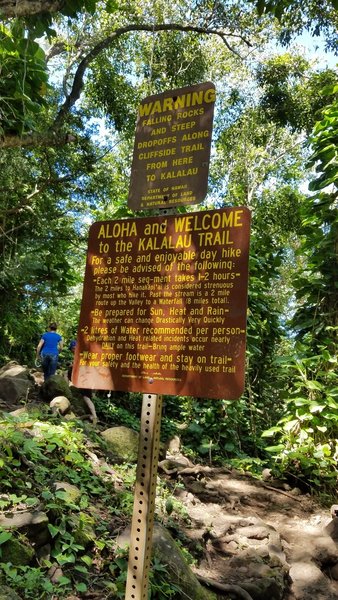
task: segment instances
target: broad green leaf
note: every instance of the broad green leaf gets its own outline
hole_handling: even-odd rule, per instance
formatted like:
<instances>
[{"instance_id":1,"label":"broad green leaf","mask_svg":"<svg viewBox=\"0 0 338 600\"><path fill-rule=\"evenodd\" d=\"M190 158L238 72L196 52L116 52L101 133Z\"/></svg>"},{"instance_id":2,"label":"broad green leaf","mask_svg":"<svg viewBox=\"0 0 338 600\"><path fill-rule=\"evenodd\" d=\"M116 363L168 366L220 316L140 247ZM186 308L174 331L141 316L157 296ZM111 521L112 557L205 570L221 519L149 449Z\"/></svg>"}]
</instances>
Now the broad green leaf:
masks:
<instances>
[{"instance_id":1,"label":"broad green leaf","mask_svg":"<svg viewBox=\"0 0 338 600\"><path fill-rule=\"evenodd\" d=\"M12 533L5 531L1 531L0 534L0 545L5 543L6 542L10 539L12 538Z\"/></svg>"},{"instance_id":2,"label":"broad green leaf","mask_svg":"<svg viewBox=\"0 0 338 600\"><path fill-rule=\"evenodd\" d=\"M284 428L285 431L291 431L291 430L296 428L299 424L299 420L297 419L293 419L295 420L287 421L289 422L285 423Z\"/></svg>"},{"instance_id":3,"label":"broad green leaf","mask_svg":"<svg viewBox=\"0 0 338 600\"><path fill-rule=\"evenodd\" d=\"M75 565L74 568L75 569L79 572L84 573L82 574L87 574L88 572L88 568L81 565Z\"/></svg>"},{"instance_id":4,"label":"broad green leaf","mask_svg":"<svg viewBox=\"0 0 338 600\"><path fill-rule=\"evenodd\" d=\"M269 429L270 430L265 430L261 435L261 437L273 437L275 433L281 432L281 427L278 427L276 426Z\"/></svg>"},{"instance_id":5,"label":"broad green leaf","mask_svg":"<svg viewBox=\"0 0 338 600\"><path fill-rule=\"evenodd\" d=\"M309 409L311 413L321 412L326 408L325 405L319 405L314 403L310 405Z\"/></svg>"},{"instance_id":6,"label":"broad green leaf","mask_svg":"<svg viewBox=\"0 0 338 600\"><path fill-rule=\"evenodd\" d=\"M69 584L70 582L71 584L71 580L68 578L64 576L61 576L58 580L58 585L64 586Z\"/></svg>"},{"instance_id":7,"label":"broad green leaf","mask_svg":"<svg viewBox=\"0 0 338 600\"><path fill-rule=\"evenodd\" d=\"M265 450L270 453L275 453L277 454L283 451L285 447L283 446L285 445L281 444L279 445L266 447Z\"/></svg>"},{"instance_id":8,"label":"broad green leaf","mask_svg":"<svg viewBox=\"0 0 338 600\"><path fill-rule=\"evenodd\" d=\"M306 383L307 388L311 390L322 390L323 388L322 384L316 381L307 380Z\"/></svg>"},{"instance_id":9,"label":"broad green leaf","mask_svg":"<svg viewBox=\"0 0 338 600\"><path fill-rule=\"evenodd\" d=\"M50 523L48 525L48 529L52 537L53 538L60 533L60 531L58 527L56 527Z\"/></svg>"}]
</instances>

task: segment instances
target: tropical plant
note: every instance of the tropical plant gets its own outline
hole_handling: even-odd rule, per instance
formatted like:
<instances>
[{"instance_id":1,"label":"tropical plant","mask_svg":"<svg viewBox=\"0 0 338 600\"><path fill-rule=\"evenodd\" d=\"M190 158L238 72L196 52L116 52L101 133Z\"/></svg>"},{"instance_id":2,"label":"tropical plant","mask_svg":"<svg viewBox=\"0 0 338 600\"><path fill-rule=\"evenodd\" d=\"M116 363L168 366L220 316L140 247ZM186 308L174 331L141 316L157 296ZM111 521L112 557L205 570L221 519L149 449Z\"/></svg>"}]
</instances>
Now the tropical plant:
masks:
<instances>
[{"instance_id":1,"label":"tropical plant","mask_svg":"<svg viewBox=\"0 0 338 600\"><path fill-rule=\"evenodd\" d=\"M264 436L276 435L280 445L269 450L275 452L284 469L298 473L298 477L308 480L314 486L332 494L335 488L337 476L338 401L337 370L338 298L338 203L338 168L337 153L338 125L337 112L338 104L336 100L325 108L321 121L316 124L311 140L313 153L308 165L315 167L316 173L308 188L315 193L308 197L302 208L301 244L298 250L299 268L294 281L297 306L291 324L296 334L295 356L289 361L290 384L287 394L286 414L276 427L269 430ZM326 92L336 94L338 89L335 85Z\"/></svg>"}]
</instances>

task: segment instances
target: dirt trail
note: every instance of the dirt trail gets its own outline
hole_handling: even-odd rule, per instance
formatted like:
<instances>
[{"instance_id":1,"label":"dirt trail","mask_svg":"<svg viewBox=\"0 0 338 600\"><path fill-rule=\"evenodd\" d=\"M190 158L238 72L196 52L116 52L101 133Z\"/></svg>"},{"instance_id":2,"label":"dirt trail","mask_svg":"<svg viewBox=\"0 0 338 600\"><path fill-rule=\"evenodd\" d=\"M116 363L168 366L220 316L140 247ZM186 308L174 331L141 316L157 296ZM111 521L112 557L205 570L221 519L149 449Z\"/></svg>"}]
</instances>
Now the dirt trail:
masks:
<instances>
[{"instance_id":1,"label":"dirt trail","mask_svg":"<svg viewBox=\"0 0 338 600\"><path fill-rule=\"evenodd\" d=\"M325 528L330 522L338 536L338 518L332 521L329 509L321 508L309 495L303 495L296 489L288 491L274 487L281 484L272 480L266 483L234 471L193 467L178 470L175 476L184 484L184 488L176 487L174 494L184 505L189 516L189 524L183 529L190 547L202 546L198 563L194 568L195 573L203 578L211 579L219 583L240 585L256 600L338 600L338 546ZM172 482L173 472L166 477Z\"/></svg>"}]
</instances>

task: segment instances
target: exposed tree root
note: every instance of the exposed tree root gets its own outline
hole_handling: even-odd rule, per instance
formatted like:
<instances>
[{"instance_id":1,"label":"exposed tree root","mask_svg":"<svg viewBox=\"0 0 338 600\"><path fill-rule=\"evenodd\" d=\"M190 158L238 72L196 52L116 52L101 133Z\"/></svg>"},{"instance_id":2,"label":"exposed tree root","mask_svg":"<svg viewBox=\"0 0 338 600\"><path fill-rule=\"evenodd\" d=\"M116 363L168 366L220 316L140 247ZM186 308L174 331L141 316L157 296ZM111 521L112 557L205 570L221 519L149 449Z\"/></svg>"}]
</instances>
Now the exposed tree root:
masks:
<instances>
[{"instance_id":1,"label":"exposed tree root","mask_svg":"<svg viewBox=\"0 0 338 600\"><path fill-rule=\"evenodd\" d=\"M281 490L272 486L270 486L262 482L261 483L262 487L263 487L266 489L271 490L278 493L286 496L296 501L301 503L302 502L302 498L300 498L289 493L283 490Z\"/></svg>"},{"instance_id":2,"label":"exposed tree root","mask_svg":"<svg viewBox=\"0 0 338 600\"><path fill-rule=\"evenodd\" d=\"M246 591L238 585L226 584L221 584L213 580L208 579L202 576L196 575L196 578L204 585L212 587L217 590L226 593L234 594L238 598L242 600L253 600L251 595Z\"/></svg>"}]
</instances>

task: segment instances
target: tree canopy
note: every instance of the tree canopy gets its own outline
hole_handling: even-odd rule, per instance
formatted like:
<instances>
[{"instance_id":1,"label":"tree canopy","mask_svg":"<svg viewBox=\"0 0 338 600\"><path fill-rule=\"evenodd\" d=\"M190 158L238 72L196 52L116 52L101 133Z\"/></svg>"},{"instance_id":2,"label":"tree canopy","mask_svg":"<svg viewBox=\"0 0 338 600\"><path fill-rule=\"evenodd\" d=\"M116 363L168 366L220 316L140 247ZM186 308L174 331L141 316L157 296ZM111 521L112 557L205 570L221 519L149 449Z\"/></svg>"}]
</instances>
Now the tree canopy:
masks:
<instances>
[{"instance_id":1,"label":"tree canopy","mask_svg":"<svg viewBox=\"0 0 338 600\"><path fill-rule=\"evenodd\" d=\"M208 196L200 209L234 205L248 205L253 215L250 272L247 381L244 397L235 404L223 400L200 411L200 404L183 400L187 421L196 425L190 431L190 444L203 454L211 438L222 458L230 452L238 456L244 451L268 460L271 453L291 471L300 461L309 470L319 453L323 461L317 481L325 480L325 469L335 474L334 462L338 400L334 374L337 338L337 70L322 68L293 41L302 30L323 35L327 48L337 49L337 2L260 1L230 0L220 3L186 1L168 4L162 1L120 3L88 0L80 2L0 2L1 17L0 130L2 196L0 200L0 354L3 361L14 357L30 362L37 337L44 320L61 316L64 336L74 335L77 323L88 227L95 220L130 216L127 200L136 112L140 100L150 94L207 80L215 81L217 96ZM276 442L266 450L268 436L276 436ZM218 410L229 419L220 425Z\"/></svg>"}]
</instances>

